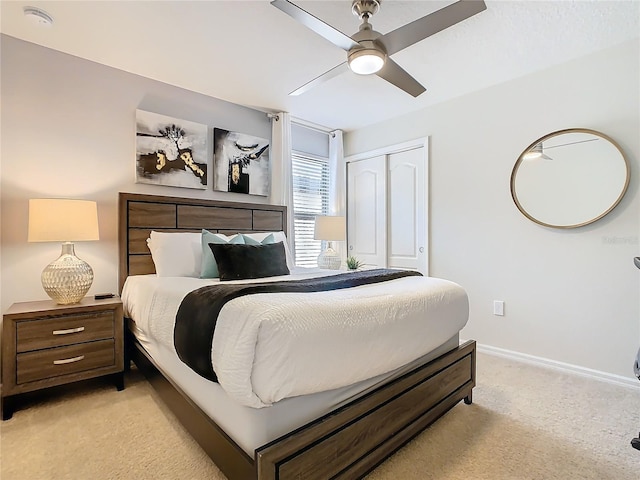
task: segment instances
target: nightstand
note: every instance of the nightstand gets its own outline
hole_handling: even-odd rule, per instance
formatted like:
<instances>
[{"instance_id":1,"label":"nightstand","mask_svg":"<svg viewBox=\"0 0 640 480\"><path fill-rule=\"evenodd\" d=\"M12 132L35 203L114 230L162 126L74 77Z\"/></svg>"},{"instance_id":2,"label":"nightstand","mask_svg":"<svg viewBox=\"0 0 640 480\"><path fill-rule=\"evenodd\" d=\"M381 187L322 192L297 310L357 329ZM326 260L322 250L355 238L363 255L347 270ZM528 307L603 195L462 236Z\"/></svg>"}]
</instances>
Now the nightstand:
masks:
<instances>
[{"instance_id":1,"label":"nightstand","mask_svg":"<svg viewBox=\"0 0 640 480\"><path fill-rule=\"evenodd\" d=\"M70 305L57 305L52 300L16 303L11 306L3 316L2 335L2 420L11 418L17 395L41 389L105 375L112 375L118 390L124 389L124 335L122 302L119 297L97 300L92 297L86 297L78 303Z\"/></svg>"}]
</instances>

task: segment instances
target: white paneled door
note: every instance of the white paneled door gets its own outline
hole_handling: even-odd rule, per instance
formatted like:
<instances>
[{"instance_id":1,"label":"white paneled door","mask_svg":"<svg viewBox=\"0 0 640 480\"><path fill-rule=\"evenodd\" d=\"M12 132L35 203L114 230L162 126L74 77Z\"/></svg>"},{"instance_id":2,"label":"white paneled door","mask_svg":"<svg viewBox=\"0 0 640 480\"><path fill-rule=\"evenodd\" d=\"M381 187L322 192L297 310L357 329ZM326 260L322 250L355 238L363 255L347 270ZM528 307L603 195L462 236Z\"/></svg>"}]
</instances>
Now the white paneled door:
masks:
<instances>
[{"instance_id":1,"label":"white paneled door","mask_svg":"<svg viewBox=\"0 0 640 480\"><path fill-rule=\"evenodd\" d=\"M428 275L428 184L427 151L426 139L417 144L406 144L390 147L383 152L377 151L352 157L347 164L347 195L348 253L366 264L373 266L416 270Z\"/></svg>"},{"instance_id":2,"label":"white paneled door","mask_svg":"<svg viewBox=\"0 0 640 480\"><path fill-rule=\"evenodd\" d=\"M348 228L348 253L367 265L376 265L380 266L386 264L386 201L384 193L386 189L386 159L384 155L353 162L348 164L347 206Z\"/></svg>"},{"instance_id":3,"label":"white paneled door","mask_svg":"<svg viewBox=\"0 0 640 480\"><path fill-rule=\"evenodd\" d=\"M422 147L388 155L387 176L388 187L387 206L388 211L387 234L387 266L391 268L400 268L417 270L426 275L427 260L426 241L426 220L427 212L425 176L425 156Z\"/></svg>"}]
</instances>

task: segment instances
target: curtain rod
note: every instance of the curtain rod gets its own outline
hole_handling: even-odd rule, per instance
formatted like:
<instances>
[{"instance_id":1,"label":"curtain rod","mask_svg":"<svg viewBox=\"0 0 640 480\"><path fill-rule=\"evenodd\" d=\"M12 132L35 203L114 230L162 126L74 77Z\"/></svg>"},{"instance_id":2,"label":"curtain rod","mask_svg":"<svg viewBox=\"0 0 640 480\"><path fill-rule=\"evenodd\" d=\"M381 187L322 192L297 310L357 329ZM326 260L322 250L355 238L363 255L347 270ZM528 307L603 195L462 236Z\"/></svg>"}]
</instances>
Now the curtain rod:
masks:
<instances>
[{"instance_id":1,"label":"curtain rod","mask_svg":"<svg viewBox=\"0 0 640 480\"><path fill-rule=\"evenodd\" d=\"M291 122L296 124L309 129L328 134L335 130L318 124L313 123L309 121L297 118L292 118Z\"/></svg>"},{"instance_id":2,"label":"curtain rod","mask_svg":"<svg viewBox=\"0 0 640 480\"><path fill-rule=\"evenodd\" d=\"M313 130L330 135L331 137L335 137L335 129L330 129L326 127L319 125L313 123L308 121L296 118L292 118L291 122L308 129ZM267 117L272 120L279 121L279 114L275 113L267 113Z\"/></svg>"}]
</instances>

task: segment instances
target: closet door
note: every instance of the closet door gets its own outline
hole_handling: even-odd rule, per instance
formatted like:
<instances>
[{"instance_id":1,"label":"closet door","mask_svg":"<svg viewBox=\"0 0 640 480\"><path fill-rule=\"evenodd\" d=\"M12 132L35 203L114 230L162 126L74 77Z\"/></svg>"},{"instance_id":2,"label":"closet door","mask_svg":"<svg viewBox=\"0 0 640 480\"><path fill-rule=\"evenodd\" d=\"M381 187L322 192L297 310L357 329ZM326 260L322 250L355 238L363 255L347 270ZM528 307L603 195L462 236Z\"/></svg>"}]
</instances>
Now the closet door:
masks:
<instances>
[{"instance_id":1,"label":"closet door","mask_svg":"<svg viewBox=\"0 0 640 480\"><path fill-rule=\"evenodd\" d=\"M426 160L424 147L388 154L387 183L388 187L387 204L388 219L387 224L387 264L389 268L395 268L417 270L427 276L427 260L426 227L427 209Z\"/></svg>"},{"instance_id":2,"label":"closet door","mask_svg":"<svg viewBox=\"0 0 640 480\"><path fill-rule=\"evenodd\" d=\"M369 152L365 152L347 158L347 215L348 253L366 264L379 267L417 270L425 275L429 275L428 220L428 138L423 138Z\"/></svg>"},{"instance_id":3,"label":"closet door","mask_svg":"<svg viewBox=\"0 0 640 480\"><path fill-rule=\"evenodd\" d=\"M348 253L369 266L386 267L387 263L386 231L387 233L386 214L386 155L374 157L348 163L347 170L347 181L348 195L347 206L348 228Z\"/></svg>"}]
</instances>

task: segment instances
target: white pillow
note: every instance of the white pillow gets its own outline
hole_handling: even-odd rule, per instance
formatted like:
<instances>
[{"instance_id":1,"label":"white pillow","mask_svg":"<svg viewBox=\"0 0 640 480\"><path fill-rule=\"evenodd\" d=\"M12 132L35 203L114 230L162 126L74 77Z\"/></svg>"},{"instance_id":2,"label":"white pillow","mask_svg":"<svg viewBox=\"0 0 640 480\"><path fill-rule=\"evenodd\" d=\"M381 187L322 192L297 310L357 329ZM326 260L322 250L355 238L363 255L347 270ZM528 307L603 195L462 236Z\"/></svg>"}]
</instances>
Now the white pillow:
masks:
<instances>
[{"instance_id":1,"label":"white pillow","mask_svg":"<svg viewBox=\"0 0 640 480\"><path fill-rule=\"evenodd\" d=\"M162 232L152 231L150 237L147 241L155 267L157 275L161 277L194 277L198 278L200 275L202 254L201 239L201 233L183 232Z\"/></svg>"},{"instance_id":2,"label":"white pillow","mask_svg":"<svg viewBox=\"0 0 640 480\"><path fill-rule=\"evenodd\" d=\"M274 238L274 243L283 242L285 249L287 267L291 270L295 267L295 260L290 250L287 238L283 230L278 232L264 232L248 234L243 234L244 236L252 238L257 241L262 242L268 235L273 234Z\"/></svg>"}]
</instances>

